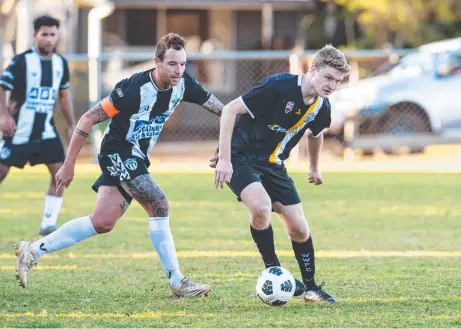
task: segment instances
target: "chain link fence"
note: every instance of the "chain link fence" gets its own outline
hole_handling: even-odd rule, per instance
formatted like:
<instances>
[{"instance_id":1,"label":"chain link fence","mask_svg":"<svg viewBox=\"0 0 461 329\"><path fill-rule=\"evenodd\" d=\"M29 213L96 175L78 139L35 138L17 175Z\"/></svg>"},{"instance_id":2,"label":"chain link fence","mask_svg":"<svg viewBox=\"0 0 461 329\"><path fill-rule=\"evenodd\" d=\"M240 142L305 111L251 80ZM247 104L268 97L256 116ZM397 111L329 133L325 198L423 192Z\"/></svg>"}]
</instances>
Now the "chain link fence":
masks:
<instances>
[{"instance_id":1,"label":"chain link fence","mask_svg":"<svg viewBox=\"0 0 461 329\"><path fill-rule=\"evenodd\" d=\"M399 57L409 51L398 51L392 54L382 51L345 52L352 67L352 72L342 88L331 98L333 109L333 121L331 129L326 133L325 148L332 150L336 155L342 155L346 147L358 149L371 154L377 147L391 154L397 146L403 146L394 139L388 142L385 137L399 137L400 142L406 139L399 136L420 136L414 134L432 134L437 129L441 130L441 124L434 126L429 110L412 101L394 102L395 96L382 94L392 88L401 94L412 84L404 81L412 76L416 85L420 85L417 74L411 70L401 75L403 80L400 84L395 81L384 86L377 82L385 80L389 71L399 70ZM253 86L261 79L269 75L282 72L301 73L307 71L313 52L296 57L294 62L292 52L282 51L251 52L226 52L215 54L189 54L186 71L197 78L204 86L224 103L231 101ZM166 124L158 142L194 142L217 141L219 134L219 121L216 116L194 104L182 103ZM130 54L105 54L101 58L101 97L107 96L118 81L135 73L149 69L153 66L151 54ZM88 64L84 58L70 58L71 80L71 88L77 119L88 109ZM424 87L412 93L418 97L430 94L433 87ZM445 76L452 82L459 76L456 70L452 70ZM56 120L58 127L64 123L58 110ZM417 143L410 150L421 151L425 146ZM433 74L436 83L446 81ZM461 87L459 83L454 85L459 92ZM306 154L301 151L300 156Z\"/></svg>"}]
</instances>

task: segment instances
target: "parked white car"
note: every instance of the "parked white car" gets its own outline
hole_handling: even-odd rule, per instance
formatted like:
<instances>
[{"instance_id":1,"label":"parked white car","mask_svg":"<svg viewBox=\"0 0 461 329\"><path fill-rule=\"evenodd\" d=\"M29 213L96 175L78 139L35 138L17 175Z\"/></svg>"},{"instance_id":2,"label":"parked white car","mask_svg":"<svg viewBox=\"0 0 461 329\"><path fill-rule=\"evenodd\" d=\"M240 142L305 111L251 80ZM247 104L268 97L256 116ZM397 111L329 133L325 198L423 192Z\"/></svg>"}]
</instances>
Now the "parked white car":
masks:
<instances>
[{"instance_id":1,"label":"parked white car","mask_svg":"<svg viewBox=\"0 0 461 329\"><path fill-rule=\"evenodd\" d=\"M363 135L378 134L399 135L417 133L427 133L444 134L452 130L461 131L461 103L460 99L461 91L461 37L429 44L422 46L416 51L405 56L393 67L386 73L341 86L335 94L330 99L332 106L332 126L328 133L337 134L342 132L345 116L356 116L359 134Z\"/></svg>"}]
</instances>

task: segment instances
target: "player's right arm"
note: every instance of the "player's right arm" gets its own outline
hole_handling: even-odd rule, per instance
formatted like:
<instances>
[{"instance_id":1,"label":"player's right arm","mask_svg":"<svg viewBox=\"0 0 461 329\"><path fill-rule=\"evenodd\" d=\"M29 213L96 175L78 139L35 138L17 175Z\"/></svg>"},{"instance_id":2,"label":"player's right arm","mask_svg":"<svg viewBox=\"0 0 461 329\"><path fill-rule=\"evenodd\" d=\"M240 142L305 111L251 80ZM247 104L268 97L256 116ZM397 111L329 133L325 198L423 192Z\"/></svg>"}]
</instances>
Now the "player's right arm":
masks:
<instances>
[{"instance_id":1,"label":"player's right arm","mask_svg":"<svg viewBox=\"0 0 461 329\"><path fill-rule=\"evenodd\" d=\"M84 114L77 123L76 127L71 139L65 161L63 165L56 174L56 180L57 190L69 187L73 179L76 160L93 126L106 120L109 118L101 106L101 101L98 104Z\"/></svg>"},{"instance_id":2,"label":"player's right arm","mask_svg":"<svg viewBox=\"0 0 461 329\"><path fill-rule=\"evenodd\" d=\"M14 89L19 79L21 79L19 69L18 59L17 55L10 63L3 73L0 77L0 129L6 136L10 136L14 135L16 127L15 121L10 111L9 107L15 107L17 104L11 103L7 107L6 96L6 91Z\"/></svg>"},{"instance_id":3,"label":"player's right arm","mask_svg":"<svg viewBox=\"0 0 461 329\"><path fill-rule=\"evenodd\" d=\"M78 122L70 142L66 158L63 165L56 175L56 181L57 189L67 188L71 183L73 179L76 160L93 126L105 121L110 118L120 113L120 109L126 109L131 100L124 96L129 86L129 80L121 80L115 87L110 96L106 97L83 115Z\"/></svg>"},{"instance_id":4,"label":"player's right arm","mask_svg":"<svg viewBox=\"0 0 461 329\"><path fill-rule=\"evenodd\" d=\"M266 114L268 108L272 107L278 95L278 91L274 75L261 80L261 81L240 97L231 102L223 108L220 123L219 150L215 174L215 186L223 188L223 182L230 183L232 176L233 170L231 162L231 141L237 115L242 114L249 114L253 120Z\"/></svg>"},{"instance_id":5,"label":"player's right arm","mask_svg":"<svg viewBox=\"0 0 461 329\"><path fill-rule=\"evenodd\" d=\"M237 115L248 113L239 97L238 99L232 101L224 107L222 111L220 124L219 145L218 161L215 172L215 187L223 187L224 182L229 183L231 179L233 171L231 160L231 141Z\"/></svg>"}]
</instances>

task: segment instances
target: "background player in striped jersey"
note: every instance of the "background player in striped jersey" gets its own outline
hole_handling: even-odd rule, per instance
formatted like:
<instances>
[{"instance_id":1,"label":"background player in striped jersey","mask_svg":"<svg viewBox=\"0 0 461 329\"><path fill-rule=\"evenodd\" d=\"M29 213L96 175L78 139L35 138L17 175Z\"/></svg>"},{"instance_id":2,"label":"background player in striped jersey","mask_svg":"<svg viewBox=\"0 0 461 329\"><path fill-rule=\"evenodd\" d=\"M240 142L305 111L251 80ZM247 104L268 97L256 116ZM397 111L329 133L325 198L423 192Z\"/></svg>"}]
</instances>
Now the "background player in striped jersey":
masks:
<instances>
[{"instance_id":1,"label":"background player in striped jersey","mask_svg":"<svg viewBox=\"0 0 461 329\"><path fill-rule=\"evenodd\" d=\"M198 284L185 277L180 271L173 238L169 227L169 205L165 194L148 173L149 155L159 136L166 122L180 102L184 101L198 104L216 115L220 115L223 105L216 97L208 92L192 77L184 72L186 61L185 40L176 34L168 34L159 41L155 53L156 68L141 72L119 82L111 94L82 116L78 123L70 144L65 163L56 176L58 187L68 187L73 179L75 162L92 126L112 117L103 138L99 158L102 174L92 187L98 194L95 209L91 215L69 221L56 231L42 239L31 243L22 241L15 246L18 255L17 274L20 283L24 288L27 283L27 273L36 262L41 255L62 249L95 235L111 231L117 221L125 212L133 198L144 208L149 217L149 234L152 243L166 272L172 292L178 296L193 297L207 294L211 288L209 284Z\"/></svg>"},{"instance_id":2,"label":"background player in striped jersey","mask_svg":"<svg viewBox=\"0 0 461 329\"><path fill-rule=\"evenodd\" d=\"M56 225L63 200L61 191L57 191L55 181L55 175L63 163L65 156L63 147L54 123L54 111L57 99L59 100L67 123L69 141L75 127L74 115L68 91L69 85L69 71L66 59L55 52L58 36L59 21L49 16L40 16L34 22L34 36L35 44L33 48L14 57L0 78L0 129L3 134L3 139L0 143L0 183L4 180L11 167L23 168L28 161L31 165L44 164L48 167L51 177L45 201L44 211L39 233L43 235L47 235L56 229ZM8 103L6 103L6 90L12 90Z\"/></svg>"},{"instance_id":3,"label":"background player in striped jersey","mask_svg":"<svg viewBox=\"0 0 461 329\"><path fill-rule=\"evenodd\" d=\"M275 252L273 232L271 225L271 211L275 211L280 217L292 241L292 245L302 276L305 287L297 280L296 295L303 294L305 301L322 301L335 302L335 298L315 283L314 276L315 272L314 251L310 231L303 210L302 204L292 179L288 176L284 163L293 147L297 144L306 131L308 132L309 182L318 186L324 182L319 169L319 157L323 139L323 130L331 126L330 105L327 97L334 92L349 71L349 66L343 54L332 46L326 46L317 53L309 71L303 75L295 75L284 73L267 77L243 95L225 106L221 120L219 144L219 156L211 159L211 166L216 167L215 184L222 187L224 182L229 184L233 191L249 210L252 236L261 254L266 267L281 266Z\"/></svg>"}]
</instances>

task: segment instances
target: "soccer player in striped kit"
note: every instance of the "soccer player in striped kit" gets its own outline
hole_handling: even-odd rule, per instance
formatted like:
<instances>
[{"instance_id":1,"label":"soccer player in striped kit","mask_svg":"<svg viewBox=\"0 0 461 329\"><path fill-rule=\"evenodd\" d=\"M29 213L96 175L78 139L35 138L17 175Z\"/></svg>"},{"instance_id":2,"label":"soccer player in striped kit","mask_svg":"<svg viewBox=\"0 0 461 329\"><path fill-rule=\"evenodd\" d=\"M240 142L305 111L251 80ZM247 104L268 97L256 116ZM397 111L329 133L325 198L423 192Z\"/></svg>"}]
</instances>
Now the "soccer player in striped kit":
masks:
<instances>
[{"instance_id":1,"label":"soccer player in striped kit","mask_svg":"<svg viewBox=\"0 0 461 329\"><path fill-rule=\"evenodd\" d=\"M58 38L59 21L49 16L41 16L34 20L34 37L35 43L32 48L14 57L0 78L0 129L3 134L3 139L0 143L0 184L5 179L11 167L23 168L28 161L31 166L39 164L45 164L51 174L51 178L45 200L44 211L39 233L46 235L56 230L57 221L63 201L63 192L56 189L55 175L64 162L65 156L63 146L54 123L54 111L57 99L59 100L67 123L69 141L75 126L74 114L68 91L69 85L69 73L68 64L65 58L55 52ZM11 93L7 103L6 99L6 93L9 89Z\"/></svg>"},{"instance_id":2,"label":"soccer player in striped kit","mask_svg":"<svg viewBox=\"0 0 461 329\"><path fill-rule=\"evenodd\" d=\"M71 220L49 235L35 242L21 241L16 244L17 262L17 277L21 286L25 288L27 284L27 274L42 255L64 249L91 237L110 232L124 213L133 199L143 207L147 214L149 236L167 276L172 293L179 297L196 297L206 295L212 289L209 284L197 283L184 276L180 270L173 238L169 224L169 204L166 195L148 172L149 156L159 137L165 124L181 102L196 103L211 113L220 116L223 105L216 97L204 89L196 79L184 72L187 58L184 39L179 35L171 33L161 38L155 50L155 68L140 72L120 81L109 95L82 116L78 123L71 141L65 163L56 176L58 187L68 187L73 179L76 159L93 125L110 119L102 141L99 160L102 173L92 187L98 194L95 209L92 214Z\"/></svg>"}]
</instances>

